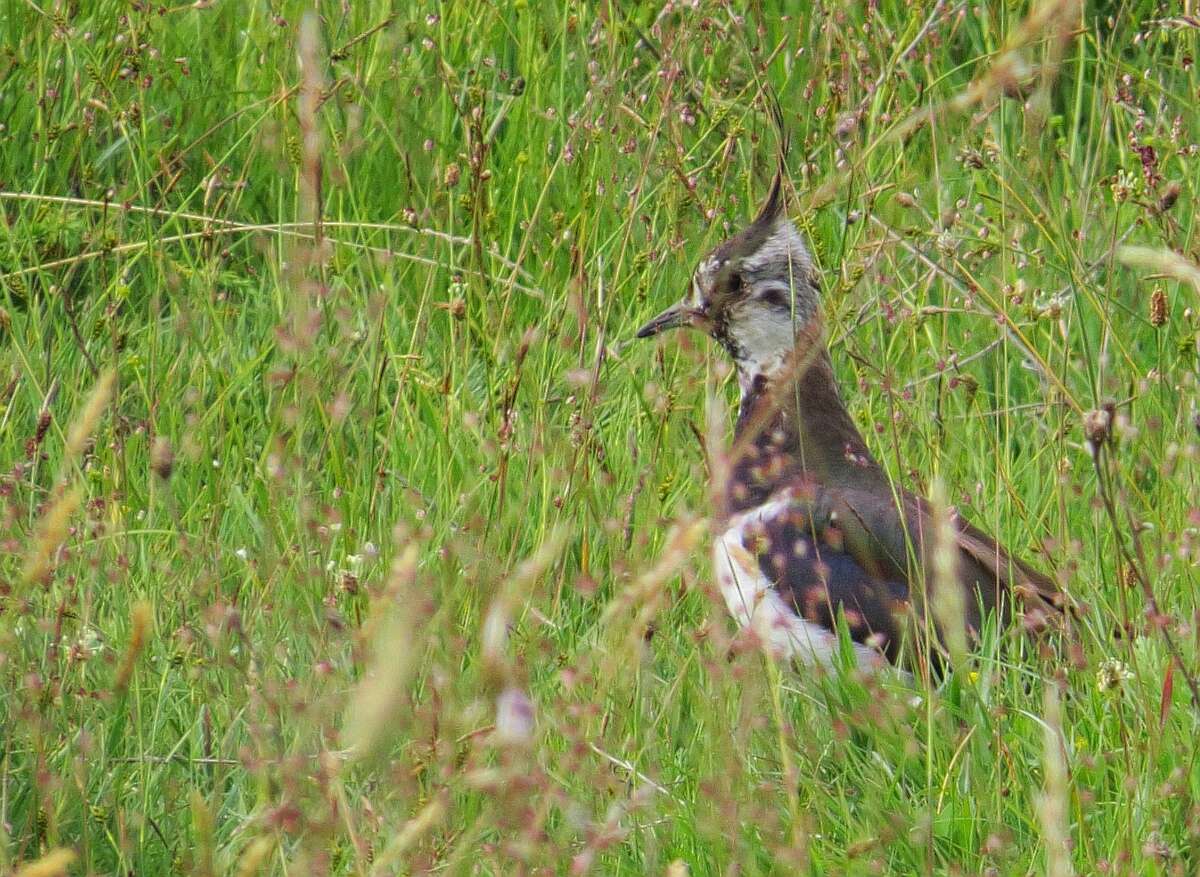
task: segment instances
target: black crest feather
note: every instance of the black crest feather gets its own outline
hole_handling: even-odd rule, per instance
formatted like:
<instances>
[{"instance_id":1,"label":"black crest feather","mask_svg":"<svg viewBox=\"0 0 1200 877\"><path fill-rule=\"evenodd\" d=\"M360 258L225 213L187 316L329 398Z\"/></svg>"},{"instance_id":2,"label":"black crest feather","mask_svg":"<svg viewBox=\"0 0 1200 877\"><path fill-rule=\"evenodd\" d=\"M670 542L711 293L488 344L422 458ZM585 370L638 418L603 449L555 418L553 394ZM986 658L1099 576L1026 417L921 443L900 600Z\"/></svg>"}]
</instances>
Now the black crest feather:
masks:
<instances>
[{"instance_id":1,"label":"black crest feather","mask_svg":"<svg viewBox=\"0 0 1200 877\"><path fill-rule=\"evenodd\" d=\"M768 194L757 216L747 231L747 239L760 241L768 236L775 223L784 215L784 181L786 174L786 158L790 145L790 138L786 128L782 110L777 98L772 91L767 91L764 96L779 138L775 174Z\"/></svg>"}]
</instances>

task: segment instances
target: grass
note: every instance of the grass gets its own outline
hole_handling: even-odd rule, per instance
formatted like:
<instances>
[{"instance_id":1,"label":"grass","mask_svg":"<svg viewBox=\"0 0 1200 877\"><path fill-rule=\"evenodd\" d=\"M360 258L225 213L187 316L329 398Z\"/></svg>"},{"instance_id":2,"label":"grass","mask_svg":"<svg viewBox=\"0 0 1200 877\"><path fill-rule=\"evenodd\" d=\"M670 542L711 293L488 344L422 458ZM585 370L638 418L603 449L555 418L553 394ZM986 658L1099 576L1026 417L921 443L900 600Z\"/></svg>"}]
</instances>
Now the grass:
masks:
<instances>
[{"instance_id":1,"label":"grass","mask_svg":"<svg viewBox=\"0 0 1200 877\"><path fill-rule=\"evenodd\" d=\"M0 22L0 871L39 861L42 873L489 873L1192 874L1200 865L1199 713L1186 684L1197 671L1197 291L1163 253L1197 262L1198 31L1166 3L977 3L779 4L405 4L260 2L177 5L4 1ZM777 93L792 140L790 206L821 264L835 365L854 414L895 479L923 491L940 477L963 513L1060 578L1084 607L1071 640L1051 648L1003 631L939 685L777 668L737 636L715 598L707 561L704 432L735 397L718 352L696 337L633 344L635 326L679 295L697 258L751 215L774 162L766 89ZM1083 423L1112 402L1111 432L1094 467Z\"/></svg>"}]
</instances>

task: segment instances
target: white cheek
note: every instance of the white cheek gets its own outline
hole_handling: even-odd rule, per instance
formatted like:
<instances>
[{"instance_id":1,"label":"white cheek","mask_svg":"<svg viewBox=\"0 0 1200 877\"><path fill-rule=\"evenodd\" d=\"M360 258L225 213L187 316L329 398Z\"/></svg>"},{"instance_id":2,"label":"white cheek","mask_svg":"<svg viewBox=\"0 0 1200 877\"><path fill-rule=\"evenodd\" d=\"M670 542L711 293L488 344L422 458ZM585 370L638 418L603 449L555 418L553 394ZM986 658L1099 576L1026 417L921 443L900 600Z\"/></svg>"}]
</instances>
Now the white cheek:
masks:
<instances>
[{"instance_id":1,"label":"white cheek","mask_svg":"<svg viewBox=\"0 0 1200 877\"><path fill-rule=\"evenodd\" d=\"M795 344L795 336L791 320L786 317L758 305L742 308L735 316L730 325L731 331L742 353L747 366L760 373L768 373L780 367Z\"/></svg>"}]
</instances>

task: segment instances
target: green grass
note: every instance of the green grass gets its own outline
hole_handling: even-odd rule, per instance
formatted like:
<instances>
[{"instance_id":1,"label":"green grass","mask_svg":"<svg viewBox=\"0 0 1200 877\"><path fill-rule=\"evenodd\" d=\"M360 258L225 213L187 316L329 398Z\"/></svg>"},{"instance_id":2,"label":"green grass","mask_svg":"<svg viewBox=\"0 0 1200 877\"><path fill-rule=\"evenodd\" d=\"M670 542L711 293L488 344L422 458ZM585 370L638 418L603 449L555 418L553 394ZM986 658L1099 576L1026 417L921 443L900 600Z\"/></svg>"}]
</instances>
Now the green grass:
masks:
<instances>
[{"instance_id":1,"label":"green grass","mask_svg":"<svg viewBox=\"0 0 1200 877\"><path fill-rule=\"evenodd\" d=\"M215 2L209 7L2 1L0 29L0 871L66 847L77 855L70 873L665 873L679 860L693 873L1192 874L1200 867L1200 716L1185 684L1198 668L1197 287L1118 261L1118 244L1174 250L1197 262L1198 32L1167 3L1026 4L836 3L752 6L628 4L323 4L305 40L299 2ZM766 88L777 94L792 138L790 207L819 260L836 369L855 417L894 477L919 490L941 477L963 513L1060 578L1084 607L1070 643L1040 648L1014 630L989 638L979 658L938 685L777 668L738 638L715 596L707 560L704 431L736 396L718 352L696 337L632 343L638 323L679 296L698 257L751 215L775 160ZM1084 413L1115 401L1115 438L1102 459L1120 527L1112 526L1083 436ZM537 719L531 738L492 731L498 705L528 698ZM1150 619L1129 562L1133 523L1163 623ZM313 182L319 166L321 229L313 231ZM1182 189L1172 210L1155 209L1173 181ZM1173 673L1164 629L1183 655Z\"/></svg>"}]
</instances>

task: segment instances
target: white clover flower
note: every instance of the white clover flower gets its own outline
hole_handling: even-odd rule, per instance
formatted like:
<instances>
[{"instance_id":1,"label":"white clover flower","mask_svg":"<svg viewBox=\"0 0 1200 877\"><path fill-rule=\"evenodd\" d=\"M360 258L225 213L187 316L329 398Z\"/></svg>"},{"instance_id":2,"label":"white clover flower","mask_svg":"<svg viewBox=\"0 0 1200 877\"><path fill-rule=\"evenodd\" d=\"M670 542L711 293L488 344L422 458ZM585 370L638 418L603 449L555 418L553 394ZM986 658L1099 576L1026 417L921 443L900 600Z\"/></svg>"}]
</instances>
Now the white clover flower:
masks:
<instances>
[{"instance_id":1,"label":"white clover flower","mask_svg":"<svg viewBox=\"0 0 1200 877\"><path fill-rule=\"evenodd\" d=\"M80 631L75 643L76 648L87 657L91 657L103 649L104 643L97 630L89 626L84 628Z\"/></svg>"}]
</instances>

